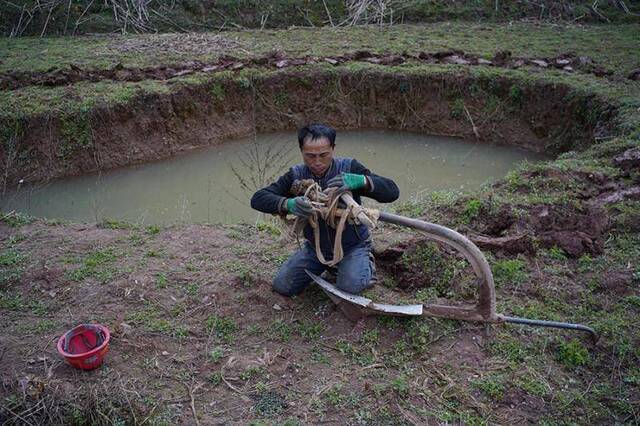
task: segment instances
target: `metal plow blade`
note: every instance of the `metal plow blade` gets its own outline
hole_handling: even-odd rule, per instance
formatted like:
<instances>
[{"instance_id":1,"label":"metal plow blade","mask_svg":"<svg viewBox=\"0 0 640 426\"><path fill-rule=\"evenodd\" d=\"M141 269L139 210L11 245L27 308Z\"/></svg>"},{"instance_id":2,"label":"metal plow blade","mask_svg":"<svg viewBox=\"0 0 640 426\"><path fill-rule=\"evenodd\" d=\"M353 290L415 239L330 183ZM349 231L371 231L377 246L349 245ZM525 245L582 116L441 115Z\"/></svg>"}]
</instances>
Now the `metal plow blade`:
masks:
<instances>
[{"instance_id":1,"label":"metal plow blade","mask_svg":"<svg viewBox=\"0 0 640 426\"><path fill-rule=\"evenodd\" d=\"M356 320L371 315L408 316L421 316L423 313L423 305L419 304L415 305L395 305L376 303L367 298L342 291L327 281L307 270L305 271L322 289L331 299L345 314L350 320Z\"/></svg>"}]
</instances>

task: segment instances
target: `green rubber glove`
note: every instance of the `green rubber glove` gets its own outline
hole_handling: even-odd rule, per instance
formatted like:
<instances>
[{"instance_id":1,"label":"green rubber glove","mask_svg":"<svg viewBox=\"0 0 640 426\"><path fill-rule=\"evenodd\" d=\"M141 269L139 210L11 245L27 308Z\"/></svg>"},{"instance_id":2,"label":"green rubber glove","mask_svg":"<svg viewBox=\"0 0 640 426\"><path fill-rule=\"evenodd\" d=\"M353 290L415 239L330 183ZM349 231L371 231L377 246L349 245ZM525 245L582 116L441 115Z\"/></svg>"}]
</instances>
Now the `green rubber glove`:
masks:
<instances>
[{"instance_id":1,"label":"green rubber glove","mask_svg":"<svg viewBox=\"0 0 640 426\"><path fill-rule=\"evenodd\" d=\"M345 187L349 190L352 191L364 188L366 187L366 176L359 174L343 173L330 179L327 185L329 187Z\"/></svg>"},{"instance_id":2,"label":"green rubber glove","mask_svg":"<svg viewBox=\"0 0 640 426\"><path fill-rule=\"evenodd\" d=\"M288 199L287 200L286 204L288 212L296 216L304 218L308 218L312 214L313 208L311 204L307 198L302 196L297 197Z\"/></svg>"}]
</instances>

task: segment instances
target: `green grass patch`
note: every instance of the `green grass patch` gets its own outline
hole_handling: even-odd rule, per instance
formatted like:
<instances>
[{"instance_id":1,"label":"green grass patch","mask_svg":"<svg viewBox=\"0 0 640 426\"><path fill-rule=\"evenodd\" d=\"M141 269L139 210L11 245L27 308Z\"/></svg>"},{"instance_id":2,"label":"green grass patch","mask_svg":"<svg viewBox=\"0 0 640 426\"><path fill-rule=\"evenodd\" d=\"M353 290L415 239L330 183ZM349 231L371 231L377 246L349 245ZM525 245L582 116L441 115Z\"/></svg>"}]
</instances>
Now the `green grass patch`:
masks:
<instances>
[{"instance_id":1,"label":"green grass patch","mask_svg":"<svg viewBox=\"0 0 640 426\"><path fill-rule=\"evenodd\" d=\"M566 366L572 368L583 366L587 365L590 361L590 356L588 351L580 341L576 339L573 339L569 341L561 341L558 346L557 355L558 360Z\"/></svg>"},{"instance_id":2,"label":"green grass patch","mask_svg":"<svg viewBox=\"0 0 640 426\"><path fill-rule=\"evenodd\" d=\"M116 270L113 265L120 258L113 248L105 248L94 252L85 257L80 267L67 273L67 278L73 281L81 282L88 278L93 278L103 283L111 279L116 274Z\"/></svg>"},{"instance_id":3,"label":"green grass patch","mask_svg":"<svg viewBox=\"0 0 640 426\"><path fill-rule=\"evenodd\" d=\"M11 212L6 214L0 212L0 221L1 221L11 227L14 228L20 227L33 222L35 218L24 214L15 212Z\"/></svg>"},{"instance_id":4,"label":"green grass patch","mask_svg":"<svg viewBox=\"0 0 640 426\"><path fill-rule=\"evenodd\" d=\"M236 334L238 330L237 324L235 322L232 318L214 315L210 315L205 322L206 329L208 333L214 333L217 338L228 344L230 344L234 342L236 338Z\"/></svg>"},{"instance_id":5,"label":"green grass patch","mask_svg":"<svg viewBox=\"0 0 640 426\"><path fill-rule=\"evenodd\" d=\"M526 269L526 265L525 261L519 258L514 259L502 259L494 261L492 265L492 270L496 287L498 288L510 285L515 285L520 284L527 280L528 276Z\"/></svg>"},{"instance_id":6,"label":"green grass patch","mask_svg":"<svg viewBox=\"0 0 640 426\"><path fill-rule=\"evenodd\" d=\"M472 382L474 386L481 391L490 398L497 401L501 400L504 396L506 390L504 377L500 375L489 375L477 380Z\"/></svg>"}]
</instances>

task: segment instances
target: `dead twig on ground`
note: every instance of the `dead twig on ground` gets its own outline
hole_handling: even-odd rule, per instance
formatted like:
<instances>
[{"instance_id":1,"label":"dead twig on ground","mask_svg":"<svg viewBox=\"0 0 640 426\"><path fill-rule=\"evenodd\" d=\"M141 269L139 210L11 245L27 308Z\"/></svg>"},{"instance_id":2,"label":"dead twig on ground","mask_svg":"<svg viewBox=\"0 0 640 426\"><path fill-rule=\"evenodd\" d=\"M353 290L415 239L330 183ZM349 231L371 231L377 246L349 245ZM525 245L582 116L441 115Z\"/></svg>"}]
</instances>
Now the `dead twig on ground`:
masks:
<instances>
[{"instance_id":1,"label":"dead twig on ground","mask_svg":"<svg viewBox=\"0 0 640 426\"><path fill-rule=\"evenodd\" d=\"M195 406L195 399L194 394L199 388L203 386L203 383L198 383L193 386L189 386L185 383L182 384L187 388L187 389L190 399L190 405L194 419L195 422L197 426L201 426L199 420L197 416L197 412Z\"/></svg>"}]
</instances>

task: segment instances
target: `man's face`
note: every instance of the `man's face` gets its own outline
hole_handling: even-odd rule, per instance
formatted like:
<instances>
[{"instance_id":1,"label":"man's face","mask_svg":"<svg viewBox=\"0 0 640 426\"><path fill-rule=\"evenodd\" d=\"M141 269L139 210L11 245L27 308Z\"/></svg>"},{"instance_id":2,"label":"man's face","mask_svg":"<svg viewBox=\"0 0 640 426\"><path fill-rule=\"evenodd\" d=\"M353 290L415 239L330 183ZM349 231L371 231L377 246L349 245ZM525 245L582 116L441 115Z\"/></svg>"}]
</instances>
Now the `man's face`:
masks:
<instances>
[{"instance_id":1,"label":"man's face","mask_svg":"<svg viewBox=\"0 0 640 426\"><path fill-rule=\"evenodd\" d=\"M317 177L323 176L330 166L332 161L334 150L328 138L324 137L313 140L309 137L303 141L302 154L304 163L312 172Z\"/></svg>"}]
</instances>

